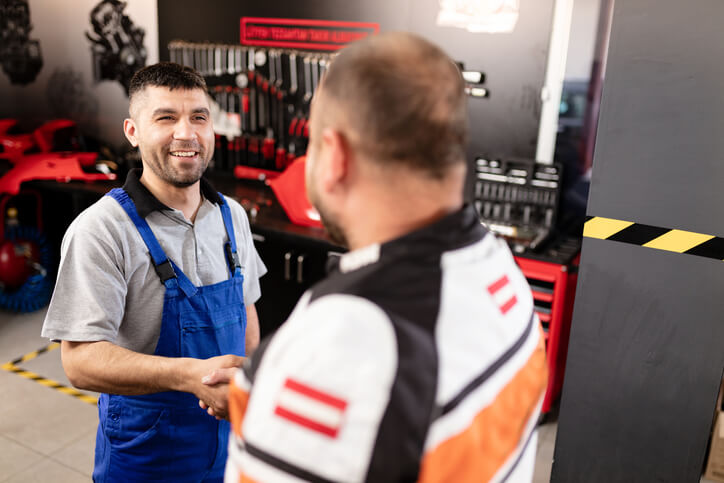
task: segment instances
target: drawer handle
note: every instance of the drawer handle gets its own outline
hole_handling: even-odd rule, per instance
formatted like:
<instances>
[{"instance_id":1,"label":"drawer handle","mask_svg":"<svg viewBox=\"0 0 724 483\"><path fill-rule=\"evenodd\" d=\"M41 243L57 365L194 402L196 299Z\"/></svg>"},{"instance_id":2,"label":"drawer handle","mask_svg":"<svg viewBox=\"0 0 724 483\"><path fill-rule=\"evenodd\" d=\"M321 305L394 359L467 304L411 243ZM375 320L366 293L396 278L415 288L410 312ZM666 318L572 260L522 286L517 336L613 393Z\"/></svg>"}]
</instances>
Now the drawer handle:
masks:
<instances>
[{"instance_id":1,"label":"drawer handle","mask_svg":"<svg viewBox=\"0 0 724 483\"><path fill-rule=\"evenodd\" d=\"M299 255L297 258L297 283L302 284L304 283L303 274L303 265L304 263L305 255Z\"/></svg>"},{"instance_id":2,"label":"drawer handle","mask_svg":"<svg viewBox=\"0 0 724 483\"><path fill-rule=\"evenodd\" d=\"M291 263L292 253L290 252L286 252L284 256L284 279L287 281L291 280Z\"/></svg>"}]
</instances>

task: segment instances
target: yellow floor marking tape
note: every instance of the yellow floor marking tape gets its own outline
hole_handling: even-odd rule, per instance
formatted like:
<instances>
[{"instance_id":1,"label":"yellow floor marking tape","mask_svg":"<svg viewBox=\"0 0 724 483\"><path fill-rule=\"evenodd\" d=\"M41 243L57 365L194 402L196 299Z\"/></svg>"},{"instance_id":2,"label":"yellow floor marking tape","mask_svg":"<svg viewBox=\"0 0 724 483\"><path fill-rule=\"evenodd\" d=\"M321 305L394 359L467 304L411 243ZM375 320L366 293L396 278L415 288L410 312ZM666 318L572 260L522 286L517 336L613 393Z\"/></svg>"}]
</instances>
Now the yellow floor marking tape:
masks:
<instances>
[{"instance_id":1,"label":"yellow floor marking tape","mask_svg":"<svg viewBox=\"0 0 724 483\"><path fill-rule=\"evenodd\" d=\"M37 357L41 354L51 351L60 347L60 343L52 343L47 346L36 351L31 352L4 364L0 367L4 370L8 371L47 387L51 388L85 402L93 405L97 405L97 398L39 375L31 371L25 370L17 365L31 360Z\"/></svg>"}]
</instances>

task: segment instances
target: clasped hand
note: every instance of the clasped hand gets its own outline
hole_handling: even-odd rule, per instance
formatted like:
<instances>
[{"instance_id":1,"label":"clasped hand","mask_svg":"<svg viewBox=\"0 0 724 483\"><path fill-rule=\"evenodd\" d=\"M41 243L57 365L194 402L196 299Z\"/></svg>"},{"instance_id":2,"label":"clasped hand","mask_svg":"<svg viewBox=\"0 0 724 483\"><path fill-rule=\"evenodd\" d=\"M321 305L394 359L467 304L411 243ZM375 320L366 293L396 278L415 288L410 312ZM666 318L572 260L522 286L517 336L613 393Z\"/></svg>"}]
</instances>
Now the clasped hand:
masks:
<instances>
[{"instance_id":1,"label":"clasped hand","mask_svg":"<svg viewBox=\"0 0 724 483\"><path fill-rule=\"evenodd\" d=\"M194 393L199 399L200 408L207 410L208 414L219 420L228 418L228 402L229 384L236 370L243 363L244 357L225 355L203 360L199 360L193 377L195 378L194 384L195 388Z\"/></svg>"}]
</instances>

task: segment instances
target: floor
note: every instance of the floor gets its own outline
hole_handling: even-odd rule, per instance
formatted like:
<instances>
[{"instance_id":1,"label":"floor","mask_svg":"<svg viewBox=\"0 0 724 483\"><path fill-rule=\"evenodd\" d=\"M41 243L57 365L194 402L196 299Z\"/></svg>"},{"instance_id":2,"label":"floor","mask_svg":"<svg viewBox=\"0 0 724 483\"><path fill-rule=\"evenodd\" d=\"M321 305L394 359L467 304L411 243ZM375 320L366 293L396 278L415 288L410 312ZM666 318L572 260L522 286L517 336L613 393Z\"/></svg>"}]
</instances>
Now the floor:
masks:
<instances>
[{"instance_id":1,"label":"floor","mask_svg":"<svg viewBox=\"0 0 724 483\"><path fill-rule=\"evenodd\" d=\"M6 370L0 370L0 408L0 482L16 483L35 482L87 482L91 480L97 413L95 406ZM16 315L0 311L0 365L48 345L48 341L39 336L45 311L30 314ZM39 355L33 359L16 365L65 385L69 385L61 366L60 351L56 349Z\"/></svg>"},{"instance_id":2,"label":"floor","mask_svg":"<svg viewBox=\"0 0 724 483\"><path fill-rule=\"evenodd\" d=\"M91 481L97 414L94 405L9 371L0 369L0 409L0 479L0 483L24 483L39 482L70 483ZM44 314L43 310L30 314L17 315L0 311L0 365L47 346L49 342L39 336ZM549 482L557 427L556 421L540 426L534 483ZM60 351L56 348L40 354L16 366L64 385L69 385L61 366ZM98 394L84 393L94 398Z\"/></svg>"}]
</instances>

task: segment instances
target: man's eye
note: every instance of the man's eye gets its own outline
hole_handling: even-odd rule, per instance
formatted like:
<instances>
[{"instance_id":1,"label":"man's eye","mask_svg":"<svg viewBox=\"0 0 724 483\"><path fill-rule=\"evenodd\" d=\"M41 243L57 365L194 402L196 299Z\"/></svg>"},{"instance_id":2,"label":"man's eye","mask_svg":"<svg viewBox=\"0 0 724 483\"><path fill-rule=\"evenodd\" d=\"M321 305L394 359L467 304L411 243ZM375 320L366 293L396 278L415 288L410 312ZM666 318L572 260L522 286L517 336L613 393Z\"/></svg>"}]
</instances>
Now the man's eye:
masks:
<instances>
[{"instance_id":1,"label":"man's eye","mask_svg":"<svg viewBox=\"0 0 724 483\"><path fill-rule=\"evenodd\" d=\"M170 116L162 116L161 118L160 116L157 120L161 121L164 120L172 120L174 119Z\"/></svg>"},{"instance_id":2,"label":"man's eye","mask_svg":"<svg viewBox=\"0 0 724 483\"><path fill-rule=\"evenodd\" d=\"M204 116L196 116L194 119L198 121L205 121L208 119Z\"/></svg>"}]
</instances>

